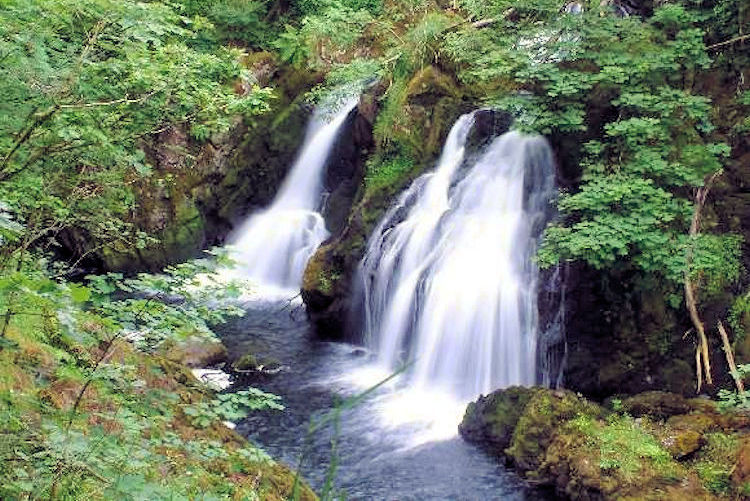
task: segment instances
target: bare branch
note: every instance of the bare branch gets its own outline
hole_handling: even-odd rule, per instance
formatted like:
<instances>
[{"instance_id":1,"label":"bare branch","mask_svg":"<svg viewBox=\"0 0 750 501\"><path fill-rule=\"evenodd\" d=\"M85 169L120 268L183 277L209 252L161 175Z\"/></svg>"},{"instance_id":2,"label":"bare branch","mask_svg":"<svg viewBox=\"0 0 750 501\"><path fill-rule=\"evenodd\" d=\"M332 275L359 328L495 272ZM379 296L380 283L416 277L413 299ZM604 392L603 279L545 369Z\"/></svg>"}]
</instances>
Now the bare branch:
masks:
<instances>
[{"instance_id":1,"label":"bare branch","mask_svg":"<svg viewBox=\"0 0 750 501\"><path fill-rule=\"evenodd\" d=\"M717 323L718 330L722 339L726 359L732 376L735 382L738 392L744 392L744 384L737 369L731 345L729 342L728 335L720 319Z\"/></svg>"},{"instance_id":2,"label":"bare branch","mask_svg":"<svg viewBox=\"0 0 750 501\"><path fill-rule=\"evenodd\" d=\"M750 38L750 34L746 34L721 42L707 46L707 50L711 50L736 43L737 42L743 41Z\"/></svg>"}]
</instances>

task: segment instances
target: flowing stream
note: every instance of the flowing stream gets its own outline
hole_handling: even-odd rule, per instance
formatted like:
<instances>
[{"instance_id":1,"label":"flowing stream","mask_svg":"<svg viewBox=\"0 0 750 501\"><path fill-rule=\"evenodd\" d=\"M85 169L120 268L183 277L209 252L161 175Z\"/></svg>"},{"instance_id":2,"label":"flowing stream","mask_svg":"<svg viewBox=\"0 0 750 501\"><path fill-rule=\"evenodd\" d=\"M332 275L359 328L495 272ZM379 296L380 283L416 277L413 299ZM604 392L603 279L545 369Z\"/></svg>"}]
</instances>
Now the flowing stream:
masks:
<instances>
[{"instance_id":1,"label":"flowing stream","mask_svg":"<svg viewBox=\"0 0 750 501\"><path fill-rule=\"evenodd\" d=\"M324 109L318 109L312 118L300 153L271 205L267 208L251 215L230 239L234 252L233 257L239 264L239 273L265 290L298 291L307 262L320 244L329 234L319 210L322 202L322 183L324 168L340 129L346 118L357 104L357 99L351 99L331 118Z\"/></svg>"}]
</instances>

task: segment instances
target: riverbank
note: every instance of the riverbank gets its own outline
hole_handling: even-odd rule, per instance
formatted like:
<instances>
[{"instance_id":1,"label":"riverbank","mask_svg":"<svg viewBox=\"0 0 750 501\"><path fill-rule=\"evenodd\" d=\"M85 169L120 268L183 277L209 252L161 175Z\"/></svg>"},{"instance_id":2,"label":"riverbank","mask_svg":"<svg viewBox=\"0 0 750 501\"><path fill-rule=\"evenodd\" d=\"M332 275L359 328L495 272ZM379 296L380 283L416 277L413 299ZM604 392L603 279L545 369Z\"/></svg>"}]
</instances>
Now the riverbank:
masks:
<instances>
[{"instance_id":1,"label":"riverbank","mask_svg":"<svg viewBox=\"0 0 750 501\"><path fill-rule=\"evenodd\" d=\"M126 339L118 338L110 342L95 342L81 333L106 328L91 314L71 332L55 316L43 317L18 315L0 340L0 418L4 424L0 442L1 470L14 473L5 475L0 495L4 499L87 499L91 500L124 499L211 499L281 501L291 498L296 480L295 474L217 419L201 420L195 411L210 407L217 397L215 390L198 380L172 349L167 358L159 353L150 354L137 351ZM300 500L313 501L318 498L301 480L298 487Z\"/></svg>"}]
</instances>

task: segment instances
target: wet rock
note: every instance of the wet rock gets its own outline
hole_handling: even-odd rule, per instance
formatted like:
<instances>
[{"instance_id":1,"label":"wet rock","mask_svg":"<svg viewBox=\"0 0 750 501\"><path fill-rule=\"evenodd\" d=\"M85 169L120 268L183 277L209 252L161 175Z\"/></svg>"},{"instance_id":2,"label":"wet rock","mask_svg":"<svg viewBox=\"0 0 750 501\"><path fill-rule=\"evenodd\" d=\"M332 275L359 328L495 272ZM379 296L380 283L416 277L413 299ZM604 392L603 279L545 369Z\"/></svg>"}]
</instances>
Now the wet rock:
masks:
<instances>
[{"instance_id":1,"label":"wet rock","mask_svg":"<svg viewBox=\"0 0 750 501\"><path fill-rule=\"evenodd\" d=\"M268 357L259 356L253 353L247 353L231 363L231 370L236 376L243 377L247 377L253 375L261 375L259 374L271 375L276 374L286 368L278 360Z\"/></svg>"},{"instance_id":2,"label":"wet rock","mask_svg":"<svg viewBox=\"0 0 750 501\"><path fill-rule=\"evenodd\" d=\"M213 369L193 369L192 373L195 378L216 391L221 391L229 388L232 384L232 380L229 374L221 370Z\"/></svg>"}]
</instances>

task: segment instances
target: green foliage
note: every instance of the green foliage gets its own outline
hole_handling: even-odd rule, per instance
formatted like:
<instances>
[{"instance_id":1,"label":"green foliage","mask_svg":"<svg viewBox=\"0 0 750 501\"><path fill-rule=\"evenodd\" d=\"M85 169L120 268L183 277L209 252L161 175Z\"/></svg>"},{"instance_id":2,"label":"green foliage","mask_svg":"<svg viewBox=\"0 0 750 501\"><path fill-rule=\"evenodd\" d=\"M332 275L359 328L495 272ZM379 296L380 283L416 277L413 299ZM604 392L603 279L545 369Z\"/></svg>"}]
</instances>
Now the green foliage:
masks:
<instances>
[{"instance_id":1,"label":"green foliage","mask_svg":"<svg viewBox=\"0 0 750 501\"><path fill-rule=\"evenodd\" d=\"M451 18L441 13L433 12L429 12L412 28L404 35L404 44L399 46L399 50L403 50L408 57L410 65L419 68L438 61L440 46L445 32L454 22Z\"/></svg>"},{"instance_id":2,"label":"green foliage","mask_svg":"<svg viewBox=\"0 0 750 501\"><path fill-rule=\"evenodd\" d=\"M219 324L234 316L242 316L245 311L231 302L241 295L242 284L223 281L217 273L221 267L229 264L225 252L213 251L214 259L199 259L166 268L163 274L154 275L143 273L132 279L123 279L122 275L111 273L105 276L89 276L90 290L93 296L92 306L101 316L124 329L127 337L143 350L153 351L167 340L179 341L194 337L216 339L210 325ZM111 295L120 292L132 297L114 300Z\"/></svg>"},{"instance_id":3,"label":"green foliage","mask_svg":"<svg viewBox=\"0 0 750 501\"><path fill-rule=\"evenodd\" d=\"M547 231L538 259L544 267L562 261L582 260L598 269L629 268L661 277L675 288L686 274L703 282L709 297L739 278L740 236L728 234L701 234L692 239L687 236L693 209L691 190L703 185L708 176L720 171L730 148L725 144L712 141L711 104L708 98L694 94L684 80L710 65L701 30L696 27L702 15L675 3L657 8L651 18L616 18L589 7L579 15L560 14L556 2L532 1L519 2L465 2L463 6L476 16L497 16L501 25L497 31L478 33L469 26L447 36L445 54L462 67L460 78L468 84L494 85L499 96L488 101L519 115L519 128L544 133L576 133L587 130L596 137L582 147L582 183L576 192L560 196L559 206L562 218ZM594 105L606 111L602 130L589 130L587 111ZM507 89L527 89L525 94L507 96Z\"/></svg>"},{"instance_id":4,"label":"green foliage","mask_svg":"<svg viewBox=\"0 0 750 501\"><path fill-rule=\"evenodd\" d=\"M208 17L219 29L223 39L239 40L251 45L259 45L267 40L269 28L265 21L267 13L267 2L254 0L222 0L212 4L208 13Z\"/></svg>"},{"instance_id":5,"label":"green foliage","mask_svg":"<svg viewBox=\"0 0 750 501\"><path fill-rule=\"evenodd\" d=\"M414 161L410 158L406 156L396 156L387 158L381 161L374 160L369 163L365 180L366 185L368 190L378 190L390 186L396 181L402 180L403 176L413 170L414 165Z\"/></svg>"},{"instance_id":6,"label":"green foliage","mask_svg":"<svg viewBox=\"0 0 750 501\"><path fill-rule=\"evenodd\" d=\"M328 67L344 54L348 52L363 35L367 28L373 21L372 13L367 9L368 2L330 0L324 1L305 2L301 7L303 15L297 25L287 24L284 30L272 44L279 50L282 60L299 67L306 63L319 67Z\"/></svg>"},{"instance_id":7,"label":"green foliage","mask_svg":"<svg viewBox=\"0 0 750 501\"><path fill-rule=\"evenodd\" d=\"M717 432L705 434L706 443L701 450L701 456L694 462L693 466L699 477L708 490L714 494L725 496L730 494L732 490L731 474L735 467L739 442L735 436Z\"/></svg>"},{"instance_id":8,"label":"green foliage","mask_svg":"<svg viewBox=\"0 0 750 501\"><path fill-rule=\"evenodd\" d=\"M750 410L750 391L748 390L741 392L737 390L732 390L720 389L718 393L719 404L719 409L723 411L746 411ZM733 377L737 377L741 380L745 380L750 373L750 364L742 364L737 366L737 374L733 374Z\"/></svg>"},{"instance_id":9,"label":"green foliage","mask_svg":"<svg viewBox=\"0 0 750 501\"><path fill-rule=\"evenodd\" d=\"M14 220L13 215L8 210L10 207L0 200L0 246L4 245L7 242L17 239L19 235L23 230L23 226Z\"/></svg>"},{"instance_id":10,"label":"green foliage","mask_svg":"<svg viewBox=\"0 0 750 501\"><path fill-rule=\"evenodd\" d=\"M0 16L0 92L4 97L0 105L0 194L7 212L26 228L23 244L29 246L72 226L98 240L134 242L143 238L121 221L135 203L131 185L139 178L149 176L152 170L144 148L152 136L171 127L184 127L197 142L230 129L236 116L249 117L266 110L271 90L254 87L250 73L240 65L241 51L216 46L210 51L195 51L187 43L195 34L192 28L205 26L198 20L182 16L167 3L105 0L14 0L6 2ZM236 82L244 82L252 90L240 96L233 90ZM23 252L19 246L5 252Z\"/></svg>"},{"instance_id":11,"label":"green foliage","mask_svg":"<svg viewBox=\"0 0 750 501\"><path fill-rule=\"evenodd\" d=\"M729 324L733 331L736 339L740 340L745 338L750 328L750 291L737 297L731 307L728 317Z\"/></svg>"},{"instance_id":12,"label":"green foliage","mask_svg":"<svg viewBox=\"0 0 750 501\"><path fill-rule=\"evenodd\" d=\"M309 15L314 15L326 9L346 9L356 11L363 10L375 15L379 14L383 8L383 0L295 0L293 3L298 11L304 16Z\"/></svg>"},{"instance_id":13,"label":"green foliage","mask_svg":"<svg viewBox=\"0 0 750 501\"><path fill-rule=\"evenodd\" d=\"M323 105L336 105L347 99L360 95L370 83L374 82L382 73L379 61L372 59L361 59L357 58L348 63L334 64L326 76L325 83L314 88L308 95L309 99Z\"/></svg>"},{"instance_id":14,"label":"green foliage","mask_svg":"<svg viewBox=\"0 0 750 501\"><path fill-rule=\"evenodd\" d=\"M257 481L251 487L237 483L232 476L251 474L260 480L270 459L263 451L231 437L223 440L203 429L217 420L243 418L249 411L283 408L276 396L254 389L214 397L211 391L165 360L134 350L132 346L151 351L154 340L175 339L186 329L211 335L210 326L241 311L221 305L236 296L238 285L221 281L216 271L229 263L224 253L167 268L164 273L127 279L116 273L89 277L86 285L58 281L33 254L13 270L0 273L0 326L3 338L0 353L0 490L1 499L126 499L131 500L216 499L261 499ZM138 331L143 339L131 336Z\"/></svg>"},{"instance_id":15,"label":"green foliage","mask_svg":"<svg viewBox=\"0 0 750 501\"><path fill-rule=\"evenodd\" d=\"M298 68L302 66L310 56L311 51L306 42L303 38L298 29L290 25L286 25L285 30L279 34L272 45L278 50L281 60Z\"/></svg>"},{"instance_id":16,"label":"green foliage","mask_svg":"<svg viewBox=\"0 0 750 501\"><path fill-rule=\"evenodd\" d=\"M183 411L189 418L190 422L196 427L205 428L224 420L233 421L245 418L250 411L269 410L284 410L284 406L280 404L281 397L253 388L230 393L220 394L212 401L183 406Z\"/></svg>"},{"instance_id":17,"label":"green foliage","mask_svg":"<svg viewBox=\"0 0 750 501\"><path fill-rule=\"evenodd\" d=\"M382 144L387 144L395 138L397 130L402 127L408 119L403 111L407 96L408 86L408 81L405 77L401 76L396 78L392 81L383 98L382 108L378 114L374 127L374 134L379 139Z\"/></svg>"}]
</instances>

